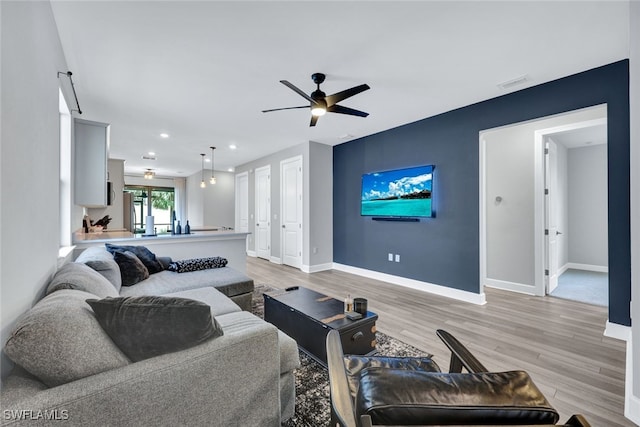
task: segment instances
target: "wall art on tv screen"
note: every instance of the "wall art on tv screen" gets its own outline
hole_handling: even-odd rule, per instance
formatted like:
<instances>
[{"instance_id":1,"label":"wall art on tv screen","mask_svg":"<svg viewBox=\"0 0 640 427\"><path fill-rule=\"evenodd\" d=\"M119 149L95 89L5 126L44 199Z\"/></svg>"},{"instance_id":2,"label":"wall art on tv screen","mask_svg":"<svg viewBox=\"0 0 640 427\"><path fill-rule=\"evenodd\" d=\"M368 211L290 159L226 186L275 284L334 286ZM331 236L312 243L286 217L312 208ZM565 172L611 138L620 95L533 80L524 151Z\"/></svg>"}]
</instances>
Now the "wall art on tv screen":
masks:
<instances>
[{"instance_id":1,"label":"wall art on tv screen","mask_svg":"<svg viewBox=\"0 0 640 427\"><path fill-rule=\"evenodd\" d=\"M388 217L405 217L409 218L424 217L432 217L432 186L433 165L414 167L370 173L362 175L361 216Z\"/></svg>"}]
</instances>

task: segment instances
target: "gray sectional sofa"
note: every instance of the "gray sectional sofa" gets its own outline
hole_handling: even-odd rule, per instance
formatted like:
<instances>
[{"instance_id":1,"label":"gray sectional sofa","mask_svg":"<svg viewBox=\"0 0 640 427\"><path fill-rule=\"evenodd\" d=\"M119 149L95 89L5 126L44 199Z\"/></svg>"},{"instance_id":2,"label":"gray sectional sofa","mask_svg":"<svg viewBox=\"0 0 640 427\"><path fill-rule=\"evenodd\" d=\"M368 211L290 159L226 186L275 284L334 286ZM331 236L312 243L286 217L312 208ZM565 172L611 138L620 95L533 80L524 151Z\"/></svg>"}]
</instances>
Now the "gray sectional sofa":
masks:
<instances>
[{"instance_id":1,"label":"gray sectional sofa","mask_svg":"<svg viewBox=\"0 0 640 427\"><path fill-rule=\"evenodd\" d=\"M56 422L72 425L138 426L142 425L277 426L293 415L295 394L294 371L300 364L296 342L273 326L240 307L248 308L253 288L252 279L227 267L182 273L161 271L132 286L121 287L119 266L103 247L93 247L84 251L76 261L61 267L48 286L47 295L20 318L4 350L17 366L4 382L0 396L3 410L2 425L49 425ZM103 330L86 300L138 295L159 295L200 301L210 306L212 315L224 334L189 348L132 363Z\"/></svg>"}]
</instances>

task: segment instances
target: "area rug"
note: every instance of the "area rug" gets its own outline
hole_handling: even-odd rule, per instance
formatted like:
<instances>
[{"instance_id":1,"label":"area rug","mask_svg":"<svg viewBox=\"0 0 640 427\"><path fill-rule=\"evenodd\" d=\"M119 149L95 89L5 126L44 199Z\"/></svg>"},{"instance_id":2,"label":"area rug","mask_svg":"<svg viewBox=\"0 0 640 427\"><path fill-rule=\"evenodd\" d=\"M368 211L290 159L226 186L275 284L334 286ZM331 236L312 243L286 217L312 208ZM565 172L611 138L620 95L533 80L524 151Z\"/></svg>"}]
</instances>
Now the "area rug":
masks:
<instances>
[{"instance_id":1,"label":"area rug","mask_svg":"<svg viewBox=\"0 0 640 427\"><path fill-rule=\"evenodd\" d=\"M286 427L309 427L328 426L330 421L329 380L327 370L300 350L301 367L295 372L296 396L295 415L283 425ZM382 354L392 356L426 356L425 352L380 332L376 332L377 350ZM267 285L256 285L253 295L252 312L262 318L264 313L262 293L276 289Z\"/></svg>"}]
</instances>

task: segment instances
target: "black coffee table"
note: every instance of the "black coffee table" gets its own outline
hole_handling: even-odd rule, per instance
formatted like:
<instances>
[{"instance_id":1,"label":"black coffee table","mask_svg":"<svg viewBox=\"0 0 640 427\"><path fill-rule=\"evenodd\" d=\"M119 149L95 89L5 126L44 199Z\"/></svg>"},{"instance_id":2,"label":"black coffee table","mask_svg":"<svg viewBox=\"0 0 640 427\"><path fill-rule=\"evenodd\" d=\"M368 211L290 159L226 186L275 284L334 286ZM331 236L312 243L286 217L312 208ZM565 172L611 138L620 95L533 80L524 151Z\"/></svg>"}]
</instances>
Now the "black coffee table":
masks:
<instances>
[{"instance_id":1,"label":"black coffee table","mask_svg":"<svg viewBox=\"0 0 640 427\"><path fill-rule=\"evenodd\" d=\"M264 293L264 319L271 323L297 341L299 347L326 368L327 360L325 343L328 332L333 329L338 330L340 334L344 353L362 355L373 354L376 350L375 332L378 315L369 311L359 320L350 320L345 317L343 302L303 287L299 287L295 290L283 291L275 291Z\"/></svg>"}]
</instances>

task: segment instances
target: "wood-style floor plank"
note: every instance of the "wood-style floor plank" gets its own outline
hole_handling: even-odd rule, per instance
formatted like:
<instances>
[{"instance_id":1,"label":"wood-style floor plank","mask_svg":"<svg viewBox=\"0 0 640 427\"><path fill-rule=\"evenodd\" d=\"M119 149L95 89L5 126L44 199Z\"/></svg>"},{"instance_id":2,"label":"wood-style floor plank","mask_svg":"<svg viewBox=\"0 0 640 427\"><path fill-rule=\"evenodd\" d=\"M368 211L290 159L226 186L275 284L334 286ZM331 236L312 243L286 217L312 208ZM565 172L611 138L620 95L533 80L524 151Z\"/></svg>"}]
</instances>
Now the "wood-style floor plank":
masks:
<instances>
[{"instance_id":1,"label":"wood-style floor plank","mask_svg":"<svg viewBox=\"0 0 640 427\"><path fill-rule=\"evenodd\" d=\"M276 264L257 258L247 258L247 271L257 284L263 284L282 289L294 285L304 286L342 300L347 295L368 298L368 308L379 315L378 330L432 354L445 371L448 367L449 352L435 334L436 329L448 330L470 349L489 369L497 371L526 370L550 402L560 412L562 422L575 413L583 413L594 427L635 426L623 416L626 343L603 336L607 315L607 308L550 297L537 297L486 288L487 304L482 306L459 301L384 282L334 270L308 274L293 268Z\"/></svg>"}]
</instances>

